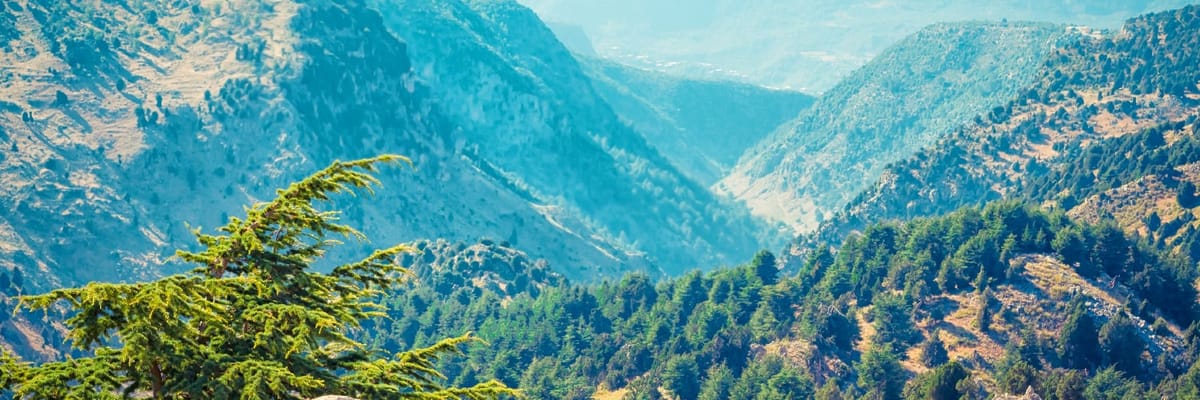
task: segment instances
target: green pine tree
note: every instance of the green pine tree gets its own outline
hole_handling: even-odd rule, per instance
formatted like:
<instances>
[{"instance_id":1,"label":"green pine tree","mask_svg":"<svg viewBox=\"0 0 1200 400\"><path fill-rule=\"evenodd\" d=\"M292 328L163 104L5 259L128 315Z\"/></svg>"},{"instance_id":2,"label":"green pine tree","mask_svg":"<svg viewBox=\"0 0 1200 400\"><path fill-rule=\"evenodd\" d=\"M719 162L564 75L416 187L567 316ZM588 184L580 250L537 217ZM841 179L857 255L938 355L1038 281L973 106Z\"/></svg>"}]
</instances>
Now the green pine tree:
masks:
<instances>
[{"instance_id":1,"label":"green pine tree","mask_svg":"<svg viewBox=\"0 0 1200 400\"><path fill-rule=\"evenodd\" d=\"M934 368L949 362L949 357L948 352L940 338L939 332L936 331L931 333L930 338L921 345L920 360L923 365L929 368Z\"/></svg>"},{"instance_id":2,"label":"green pine tree","mask_svg":"<svg viewBox=\"0 0 1200 400\"><path fill-rule=\"evenodd\" d=\"M762 281L764 285L774 285L778 280L779 269L777 265L775 256L770 252L766 250L762 250L756 254L752 260L752 265L756 274Z\"/></svg>"},{"instance_id":3,"label":"green pine tree","mask_svg":"<svg viewBox=\"0 0 1200 400\"><path fill-rule=\"evenodd\" d=\"M330 202L334 193L371 192L380 183L372 174L379 165L409 163L403 156L385 156L335 164L278 192L274 200L248 207L244 218L233 218L214 235L195 232L202 249L196 252L178 251L178 258L198 266L191 272L145 283L126 284L98 283L21 298L23 308L42 311L63 304L73 309L73 316L66 321L72 346L91 355L32 367L9 355L0 356L0 387L12 390L16 398L117 398L144 393L157 398L191 398L292 399L334 394L360 398L487 399L521 394L492 380L467 388L447 387L435 365L440 357L459 353L463 345L477 340L469 335L442 340L431 347L406 351L384 359L347 335L365 319L385 316L371 299L394 286L405 270L393 262L397 255L414 250L404 245L376 251L364 260L340 265L327 274L315 271L313 267L337 241L328 236L366 239L359 231L338 222L338 211L322 211L316 204Z\"/></svg>"},{"instance_id":4,"label":"green pine tree","mask_svg":"<svg viewBox=\"0 0 1200 400\"><path fill-rule=\"evenodd\" d=\"M1059 357L1066 367L1076 369L1091 368L1101 360L1097 329L1094 321L1088 313L1080 300L1075 300L1072 311L1060 332L1057 351Z\"/></svg>"}]
</instances>

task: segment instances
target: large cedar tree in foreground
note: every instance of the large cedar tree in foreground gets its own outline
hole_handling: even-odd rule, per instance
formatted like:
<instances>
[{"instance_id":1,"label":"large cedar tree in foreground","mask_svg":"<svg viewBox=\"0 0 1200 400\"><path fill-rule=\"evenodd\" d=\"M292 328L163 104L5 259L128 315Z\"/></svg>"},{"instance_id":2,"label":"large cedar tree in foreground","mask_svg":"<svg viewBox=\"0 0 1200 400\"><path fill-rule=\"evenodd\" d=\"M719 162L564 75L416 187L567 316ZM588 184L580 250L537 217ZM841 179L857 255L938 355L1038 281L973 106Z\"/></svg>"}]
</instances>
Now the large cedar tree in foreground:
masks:
<instances>
[{"instance_id":1,"label":"large cedar tree in foreground","mask_svg":"<svg viewBox=\"0 0 1200 400\"><path fill-rule=\"evenodd\" d=\"M328 203L332 194L360 191L371 194L380 181L371 175L382 164L409 163L404 157L389 155L350 162L339 162L278 192L276 199L247 208L245 219L233 218L215 235L196 233L203 250L196 252L178 251L178 258L199 266L190 272L147 283L126 284L100 283L21 298L24 307L35 311L66 303L74 313L66 322L72 346L89 352L91 356L33 366L0 353L0 389L11 389L17 398L46 399L88 399L145 397L187 399L284 399L336 394L361 398L486 399L518 394L494 380L468 388L444 388L442 375L433 367L439 356L458 353L460 346L473 340L469 335L445 340L433 346L384 358L346 335L365 319L383 316L379 305L370 300L393 285L405 270L393 262L398 254L414 250L404 245L379 250L364 260L338 266L326 275L312 268L337 241L329 236L365 239L359 231L338 222L337 211L322 211L314 203Z\"/></svg>"}]
</instances>

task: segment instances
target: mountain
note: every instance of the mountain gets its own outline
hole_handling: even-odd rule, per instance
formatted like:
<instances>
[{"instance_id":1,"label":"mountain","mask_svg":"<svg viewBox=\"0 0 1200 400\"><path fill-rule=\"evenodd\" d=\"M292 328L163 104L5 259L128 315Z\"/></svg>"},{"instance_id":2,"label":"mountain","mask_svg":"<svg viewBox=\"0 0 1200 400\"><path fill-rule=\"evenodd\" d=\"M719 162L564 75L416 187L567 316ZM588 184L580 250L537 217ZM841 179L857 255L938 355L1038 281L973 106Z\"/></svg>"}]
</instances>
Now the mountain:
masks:
<instances>
[{"instance_id":1,"label":"mountain","mask_svg":"<svg viewBox=\"0 0 1200 400\"><path fill-rule=\"evenodd\" d=\"M102 6L97 9L56 2L33 2L23 7L9 7L5 13L16 16L23 40L17 49L3 55L19 67L11 75L4 118L4 198L5 263L28 270L30 286L38 290L92 280L140 280L170 271L169 252L192 241L185 222L201 227L216 225L228 211L328 161L386 152L413 155L416 170L397 171L384 179L390 189L379 193L386 206L344 216L387 241L427 237L508 237L519 231L532 238L529 248L544 256L607 268L622 266L621 256L557 225L509 180L490 171L487 163L462 150L463 141L428 93L428 87L413 76L405 44L388 33L375 13L358 5L333 6L327 3L248 3L230 8L147 3L131 7Z\"/></svg>"},{"instance_id":2,"label":"mountain","mask_svg":"<svg viewBox=\"0 0 1200 400\"><path fill-rule=\"evenodd\" d=\"M599 59L580 57L581 64L599 94L621 118L645 136L648 142L693 180L704 185L710 185L729 172L744 151L764 138L778 126L794 117L813 103L813 97L797 92L774 90L728 81L708 81L679 78Z\"/></svg>"},{"instance_id":3,"label":"mountain","mask_svg":"<svg viewBox=\"0 0 1200 400\"><path fill-rule=\"evenodd\" d=\"M546 26L551 29L560 42L571 51L582 56L595 58L599 55L592 46L591 40L583 29L576 25L566 24L562 23L546 22Z\"/></svg>"},{"instance_id":4,"label":"mountain","mask_svg":"<svg viewBox=\"0 0 1200 400\"><path fill-rule=\"evenodd\" d=\"M253 1L227 5L180 3L96 4L33 1L26 4L5 2L0 17L15 24L5 25L3 101L0 110L0 267L24 270L30 292L96 280L144 280L179 269L168 256L192 243L191 227L215 227L240 205L267 197L270 191L331 161L387 153L411 155L415 166L387 173L377 203L342 216L378 240L397 243L422 238L505 240L569 270L560 272L577 279L598 279L632 269L662 273L716 265L747 256L768 240L748 213L718 198L674 168L638 132L622 123L596 91L577 63L533 13L511 2L426 2L350 3Z\"/></svg>"},{"instance_id":5,"label":"mountain","mask_svg":"<svg viewBox=\"0 0 1200 400\"><path fill-rule=\"evenodd\" d=\"M982 20L1036 21L1090 26L1107 29L1119 27L1125 19L1144 13L1180 7L1194 2L1187 0L1068 0L1044 2L1026 0L908 1L844 0L521 0L546 20L582 27L601 56L631 65L693 77L732 79L764 86L786 88L813 93L825 92L895 43L929 25L937 23Z\"/></svg>"},{"instance_id":6,"label":"mountain","mask_svg":"<svg viewBox=\"0 0 1200 400\"><path fill-rule=\"evenodd\" d=\"M642 134L624 123L598 93L578 62L533 12L511 1L411 1L375 2L388 29L410 46L415 74L430 84L431 92L465 138L465 148L476 153L501 175L512 177L542 204L552 205L555 216L585 237L600 236L628 251L643 253L666 273L730 263L775 240L744 208L718 197L676 169Z\"/></svg>"},{"instance_id":7,"label":"mountain","mask_svg":"<svg viewBox=\"0 0 1200 400\"><path fill-rule=\"evenodd\" d=\"M1046 24L1018 23L963 23L933 25L897 44L818 99L816 103L745 154L731 173L713 188L746 202L754 213L787 225L796 232L807 232L878 178L886 165L905 158L936 142L961 124L1005 102L1036 77L1037 67L1046 60L1055 44L1072 39L1063 27Z\"/></svg>"},{"instance_id":8,"label":"mountain","mask_svg":"<svg viewBox=\"0 0 1200 400\"><path fill-rule=\"evenodd\" d=\"M1148 236L1153 240L1176 236L1176 232L1191 238L1189 192L1178 201L1164 192L1187 192L1185 182L1195 180L1194 163L1200 160L1196 147L1196 115L1200 108L1200 71L1194 65L1196 44L1200 41L1200 7L1193 6L1131 19L1121 31L1108 35L1095 35L1056 50L1039 70L1034 83L1021 90L1022 94L955 130L955 134L932 147L887 168L876 182L823 225L816 236L831 241L874 220L941 214L962 206L1002 198L1024 199L1068 209L1084 207L1074 213L1091 216L1101 211L1120 216L1122 225L1136 232L1158 210L1156 226L1172 230ZM1146 204L1150 199L1163 199L1164 203Z\"/></svg>"}]
</instances>

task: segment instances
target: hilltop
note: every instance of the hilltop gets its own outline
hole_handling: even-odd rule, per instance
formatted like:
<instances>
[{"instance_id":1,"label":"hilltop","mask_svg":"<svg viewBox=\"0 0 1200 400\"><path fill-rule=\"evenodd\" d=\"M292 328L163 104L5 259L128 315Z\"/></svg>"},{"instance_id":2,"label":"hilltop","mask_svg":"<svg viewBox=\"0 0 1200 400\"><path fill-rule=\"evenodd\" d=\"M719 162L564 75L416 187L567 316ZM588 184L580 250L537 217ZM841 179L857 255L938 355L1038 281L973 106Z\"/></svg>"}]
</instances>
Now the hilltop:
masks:
<instances>
[{"instance_id":1,"label":"hilltop","mask_svg":"<svg viewBox=\"0 0 1200 400\"><path fill-rule=\"evenodd\" d=\"M1037 69L1050 55L1054 45L1071 40L1064 27L1046 24L961 23L933 25L893 46L818 99L814 105L744 154L734 170L712 188L744 201L755 214L787 226L796 233L807 233L879 177L886 165L905 158L949 135L956 127L1006 101L1035 79Z\"/></svg>"},{"instance_id":2,"label":"hilltop","mask_svg":"<svg viewBox=\"0 0 1200 400\"><path fill-rule=\"evenodd\" d=\"M941 214L962 206L1002 198L1025 199L1069 210L1082 205L1081 214L1094 214L1102 208L1119 215L1118 208L1132 207L1132 203L1103 205L1115 199L1139 199L1138 220L1148 219L1156 209L1164 213L1157 218L1168 223L1187 214L1165 202L1147 205L1148 199L1167 199L1162 190L1175 191L1194 178L1190 164L1199 161L1195 150L1196 114L1200 105L1200 73L1189 60L1195 60L1200 7L1195 6L1131 19L1121 31L1108 36L1094 36L1057 49L1040 68L1034 83L1021 90L1021 95L959 127L949 137L911 157L888 166L879 179L821 227L816 236L830 241L871 221ZM1121 218L1122 225L1136 232L1142 227L1127 214ZM1182 228L1186 221L1161 225ZM1196 207L1185 202L1183 209Z\"/></svg>"}]
</instances>

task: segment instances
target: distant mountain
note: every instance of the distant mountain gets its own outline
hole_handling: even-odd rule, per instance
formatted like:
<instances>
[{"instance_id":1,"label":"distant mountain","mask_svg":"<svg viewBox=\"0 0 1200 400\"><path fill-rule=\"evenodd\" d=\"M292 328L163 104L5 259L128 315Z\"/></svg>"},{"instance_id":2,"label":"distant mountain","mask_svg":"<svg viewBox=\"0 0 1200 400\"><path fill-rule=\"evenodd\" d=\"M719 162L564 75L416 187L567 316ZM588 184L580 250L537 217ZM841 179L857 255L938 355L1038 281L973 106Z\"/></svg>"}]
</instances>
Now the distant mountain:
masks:
<instances>
[{"instance_id":1,"label":"distant mountain","mask_svg":"<svg viewBox=\"0 0 1200 400\"><path fill-rule=\"evenodd\" d=\"M797 232L811 231L827 214L832 214L879 177L885 166L917 152L943 138L955 128L1015 96L1019 89L1033 82L1038 67L1046 60L1055 44L1072 38L1064 27L1047 24L1019 23L961 23L933 25L897 44L818 99L815 104L744 155L735 168L713 188L746 202L756 214L787 225Z\"/></svg>"},{"instance_id":2,"label":"distant mountain","mask_svg":"<svg viewBox=\"0 0 1200 400\"><path fill-rule=\"evenodd\" d=\"M591 39L582 28L576 25L566 24L562 23L546 22L547 27L551 29L560 42L566 47L573 52L588 57L598 57L598 54L592 45Z\"/></svg>"},{"instance_id":3,"label":"distant mountain","mask_svg":"<svg viewBox=\"0 0 1200 400\"><path fill-rule=\"evenodd\" d=\"M1125 19L1144 13L1180 7L1195 2L1190 0L977 0L955 1L907 0L903 1L843 0L519 0L537 11L543 19L582 27L601 56L628 64L694 77L733 79L756 84L819 93L829 90L856 69L880 55L887 47L933 23L979 20L1036 21L1091 26L1105 29L1118 27Z\"/></svg>"},{"instance_id":4,"label":"distant mountain","mask_svg":"<svg viewBox=\"0 0 1200 400\"><path fill-rule=\"evenodd\" d=\"M1020 91L1021 95L957 129L949 139L885 169L880 179L821 227L817 236L831 241L872 221L940 214L961 206L1001 198L1025 199L1066 209L1081 217L1116 216L1124 228L1186 248L1196 241L1188 185L1197 179L1193 163L1200 162L1196 116L1200 111L1200 70L1194 61L1200 58L1200 7L1193 6L1131 19L1119 33L1091 37L1057 49L1039 70L1034 83ZM1200 246L1188 253L1200 257Z\"/></svg>"},{"instance_id":5,"label":"distant mountain","mask_svg":"<svg viewBox=\"0 0 1200 400\"><path fill-rule=\"evenodd\" d=\"M813 103L813 97L798 92L774 90L727 81L709 81L685 79L626 66L614 62L585 57L580 60L585 72L590 77L597 92L623 120L645 135L646 140L683 172L701 184L710 185L729 172L745 150L764 138L781 124L793 118Z\"/></svg>"}]
</instances>

